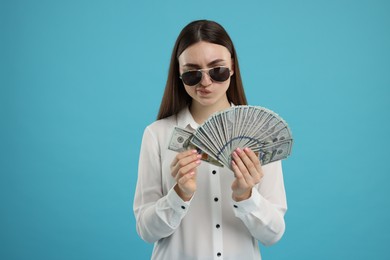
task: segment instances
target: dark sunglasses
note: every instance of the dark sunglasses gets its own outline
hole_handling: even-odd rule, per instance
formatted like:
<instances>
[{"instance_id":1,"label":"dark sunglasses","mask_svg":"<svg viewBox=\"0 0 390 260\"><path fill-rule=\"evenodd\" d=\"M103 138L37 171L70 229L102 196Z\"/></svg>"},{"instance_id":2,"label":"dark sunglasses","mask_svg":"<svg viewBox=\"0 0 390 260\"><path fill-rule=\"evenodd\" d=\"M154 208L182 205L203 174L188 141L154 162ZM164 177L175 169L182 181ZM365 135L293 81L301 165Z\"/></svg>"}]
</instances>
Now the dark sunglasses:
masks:
<instances>
[{"instance_id":1,"label":"dark sunglasses","mask_svg":"<svg viewBox=\"0 0 390 260\"><path fill-rule=\"evenodd\" d=\"M198 84L202 79L203 75L203 72L207 72L210 77L213 81L219 82L223 82L227 80L230 76L230 70L228 67L224 67L220 66L221 67L217 67L205 69L200 69L187 71L180 75L181 80L182 79L183 83L189 86L194 86Z\"/></svg>"}]
</instances>

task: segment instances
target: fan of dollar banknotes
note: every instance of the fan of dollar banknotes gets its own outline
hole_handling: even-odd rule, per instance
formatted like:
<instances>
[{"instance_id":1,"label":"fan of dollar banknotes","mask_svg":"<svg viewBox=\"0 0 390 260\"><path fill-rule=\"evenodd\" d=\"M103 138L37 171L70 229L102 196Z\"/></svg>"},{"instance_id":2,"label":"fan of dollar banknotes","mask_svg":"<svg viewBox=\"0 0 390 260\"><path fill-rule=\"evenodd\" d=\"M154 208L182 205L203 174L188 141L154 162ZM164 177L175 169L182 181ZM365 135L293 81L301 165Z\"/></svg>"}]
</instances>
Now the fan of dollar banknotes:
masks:
<instances>
[{"instance_id":1,"label":"fan of dollar banknotes","mask_svg":"<svg viewBox=\"0 0 390 260\"><path fill-rule=\"evenodd\" d=\"M287 158L290 155L293 142L291 132L286 122L276 113L268 109L257 106L234 106L226 110L214 114L209 118L193 133L183 129L176 127L173 132L169 145L169 149L180 152L189 149L196 148L202 155L202 159L219 166L225 166L231 168L232 152L237 148L243 148L248 147L258 155L262 166L271 162Z\"/></svg>"}]
</instances>

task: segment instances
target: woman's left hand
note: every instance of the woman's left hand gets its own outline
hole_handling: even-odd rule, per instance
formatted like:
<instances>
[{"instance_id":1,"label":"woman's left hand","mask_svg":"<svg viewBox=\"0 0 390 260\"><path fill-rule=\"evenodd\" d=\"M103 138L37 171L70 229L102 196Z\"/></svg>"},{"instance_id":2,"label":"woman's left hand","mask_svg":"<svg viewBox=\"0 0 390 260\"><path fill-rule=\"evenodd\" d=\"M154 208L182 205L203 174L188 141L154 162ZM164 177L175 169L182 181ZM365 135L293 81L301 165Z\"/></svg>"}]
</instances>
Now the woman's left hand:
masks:
<instances>
[{"instance_id":1,"label":"woman's left hand","mask_svg":"<svg viewBox=\"0 0 390 260\"><path fill-rule=\"evenodd\" d=\"M247 199L251 196L251 191L254 186L259 183L263 176L263 171L259 159L253 151L248 148L241 149L237 148L232 155L232 168L235 174L235 179L231 187L233 191L232 197L235 201L239 201Z\"/></svg>"}]
</instances>

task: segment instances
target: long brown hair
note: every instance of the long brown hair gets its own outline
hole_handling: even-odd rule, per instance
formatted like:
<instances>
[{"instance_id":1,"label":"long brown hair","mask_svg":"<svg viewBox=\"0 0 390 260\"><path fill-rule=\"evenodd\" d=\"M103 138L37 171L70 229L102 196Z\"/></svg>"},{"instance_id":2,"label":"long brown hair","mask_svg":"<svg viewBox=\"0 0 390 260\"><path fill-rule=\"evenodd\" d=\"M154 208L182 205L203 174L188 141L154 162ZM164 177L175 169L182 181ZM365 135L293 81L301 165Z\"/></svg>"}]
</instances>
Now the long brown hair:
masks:
<instances>
[{"instance_id":1,"label":"long brown hair","mask_svg":"<svg viewBox=\"0 0 390 260\"><path fill-rule=\"evenodd\" d=\"M227 95L228 101L236 105L248 105L244 91L236 52L232 41L228 34L222 26L214 21L202 20L198 20L190 23L183 28L177 39L172 52L167 80L165 89L157 118L158 119L162 119L170 116L176 114L185 107L191 104L192 99L187 93L181 80L179 77L179 65L178 58L184 50L191 45L201 41L222 45L228 49L233 60L234 68L234 74L232 75L230 85L227 91Z\"/></svg>"}]
</instances>

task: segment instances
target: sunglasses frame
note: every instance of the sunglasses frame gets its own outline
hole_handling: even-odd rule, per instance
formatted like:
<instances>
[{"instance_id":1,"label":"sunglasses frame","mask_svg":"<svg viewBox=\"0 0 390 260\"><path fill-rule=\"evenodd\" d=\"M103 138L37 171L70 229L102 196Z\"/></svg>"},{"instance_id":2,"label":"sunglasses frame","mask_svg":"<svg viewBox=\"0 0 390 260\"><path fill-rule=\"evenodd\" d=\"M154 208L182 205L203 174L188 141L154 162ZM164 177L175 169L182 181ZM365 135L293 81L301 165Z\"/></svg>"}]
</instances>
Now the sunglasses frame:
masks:
<instances>
[{"instance_id":1,"label":"sunglasses frame","mask_svg":"<svg viewBox=\"0 0 390 260\"><path fill-rule=\"evenodd\" d=\"M182 73L179 77L183 82L185 84L189 86L195 86L199 84L202 81L204 72L208 73L207 74L213 82L223 82L227 80L230 76L231 70L229 67L225 66L217 66L215 67L203 69L199 69L189 70ZM229 77L226 80L220 81L213 79L210 75L210 70L215 69L217 68L224 68L228 69L229 73ZM190 85L186 84L183 80L182 75L189 72L201 72L201 76L202 75L200 79L196 84Z\"/></svg>"}]
</instances>

